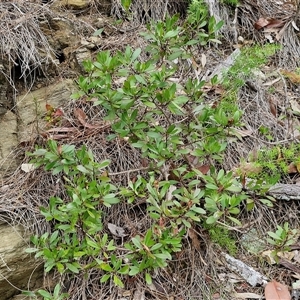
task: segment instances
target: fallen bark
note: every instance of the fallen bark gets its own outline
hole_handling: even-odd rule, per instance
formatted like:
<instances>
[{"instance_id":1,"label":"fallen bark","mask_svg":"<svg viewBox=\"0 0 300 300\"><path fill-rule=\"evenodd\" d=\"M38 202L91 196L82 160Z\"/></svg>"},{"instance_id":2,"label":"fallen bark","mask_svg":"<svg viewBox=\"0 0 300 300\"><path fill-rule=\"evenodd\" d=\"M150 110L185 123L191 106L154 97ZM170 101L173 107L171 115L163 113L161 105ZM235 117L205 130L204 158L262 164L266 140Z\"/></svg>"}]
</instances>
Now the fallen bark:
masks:
<instances>
[{"instance_id":1,"label":"fallen bark","mask_svg":"<svg viewBox=\"0 0 300 300\"><path fill-rule=\"evenodd\" d=\"M300 200L300 187L299 185L291 184L277 184L270 188L270 189L268 192L268 194L278 200L284 200L288 201L293 200Z\"/></svg>"}]
</instances>

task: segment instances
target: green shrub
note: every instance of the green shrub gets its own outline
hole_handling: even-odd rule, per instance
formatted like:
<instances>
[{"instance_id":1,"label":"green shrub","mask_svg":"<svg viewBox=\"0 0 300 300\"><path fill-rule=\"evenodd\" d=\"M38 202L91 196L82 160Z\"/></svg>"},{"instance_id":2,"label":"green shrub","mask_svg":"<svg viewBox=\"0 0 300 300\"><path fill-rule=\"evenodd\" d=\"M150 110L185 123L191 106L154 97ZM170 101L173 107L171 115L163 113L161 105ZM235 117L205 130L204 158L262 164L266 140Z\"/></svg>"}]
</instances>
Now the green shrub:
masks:
<instances>
[{"instance_id":1,"label":"green shrub","mask_svg":"<svg viewBox=\"0 0 300 300\"><path fill-rule=\"evenodd\" d=\"M126 186L116 187L105 174L110 161L96 162L91 151L84 146L78 149L71 145L59 145L54 141L49 141L46 148L38 148L31 155L36 166L41 166L64 179L67 196L64 200L56 196L49 198L49 205L40 209L45 219L54 223L53 232L31 238L34 246L27 251L45 259L45 271L56 270L62 274L86 272L93 267L102 271L101 283L112 280L117 286L123 287L125 277L143 274L148 285L152 282L151 275L154 270L165 267L176 252L181 251L183 242L189 227L200 226L204 221L211 226L216 223L240 224L238 217L240 204L248 198L231 172L226 172L219 166L223 158L231 128L239 125L241 113L238 109L232 114L232 109L208 103L203 96L203 86L207 83L196 79L184 79L177 83L172 78L181 72L185 62L191 57L191 46L195 44L205 45L215 39L215 33L222 24L209 19L207 33L190 40L183 27L178 26L178 16L173 17L148 27L148 32L142 34L150 44L146 49L150 56L145 62L140 59L141 49L134 50L129 47L123 52L118 52L113 55L108 51L98 53L95 61L88 61L84 63L87 76L81 76L78 80L79 91L73 95L74 100L84 96L95 99L94 105L100 105L106 112L105 120L111 123L111 133L107 139L120 139L141 151L142 156L148 159L147 180L140 175L135 182L129 181ZM118 248L111 237L105 232L103 209L124 201L130 205L141 198L145 199L151 224L144 234L125 239L124 247Z\"/></svg>"},{"instance_id":2,"label":"green shrub","mask_svg":"<svg viewBox=\"0 0 300 300\"><path fill-rule=\"evenodd\" d=\"M199 45L205 46L208 40L218 43L220 43L216 38L216 34L223 25L223 21L216 23L214 16L210 16L209 9L205 1L203 0L192 0L188 6L186 22L185 20L184 24L185 34L187 35L186 44L191 44L193 39L197 39Z\"/></svg>"}]
</instances>

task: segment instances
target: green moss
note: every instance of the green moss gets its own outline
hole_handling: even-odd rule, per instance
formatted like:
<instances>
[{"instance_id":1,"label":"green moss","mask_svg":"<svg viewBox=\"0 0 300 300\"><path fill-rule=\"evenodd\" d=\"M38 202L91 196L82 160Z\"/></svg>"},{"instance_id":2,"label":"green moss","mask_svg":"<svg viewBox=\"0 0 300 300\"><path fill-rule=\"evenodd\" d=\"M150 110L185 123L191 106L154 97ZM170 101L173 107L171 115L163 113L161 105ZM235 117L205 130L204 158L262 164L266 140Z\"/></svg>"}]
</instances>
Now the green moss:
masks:
<instances>
[{"instance_id":1,"label":"green moss","mask_svg":"<svg viewBox=\"0 0 300 300\"><path fill-rule=\"evenodd\" d=\"M235 256L237 252L237 248L235 239L232 237L228 229L221 227L217 226L209 227L209 225L204 225L204 227L208 229L209 234L212 241L213 242L219 245L223 248L225 248L230 255Z\"/></svg>"},{"instance_id":2,"label":"green moss","mask_svg":"<svg viewBox=\"0 0 300 300\"><path fill-rule=\"evenodd\" d=\"M255 167L261 168L261 172L253 174L248 174L249 177L255 178L259 178L269 182L275 178L277 179L277 181L287 176L289 171L289 166L293 163L295 167L299 166L300 162L300 144L291 143L290 145L286 146L279 146L273 147L269 149L263 148L258 152L258 156L255 163Z\"/></svg>"},{"instance_id":3,"label":"green moss","mask_svg":"<svg viewBox=\"0 0 300 300\"><path fill-rule=\"evenodd\" d=\"M246 47L242 48L240 55L237 58L235 62L224 77L222 85L224 86L226 90L237 90L244 85L246 80L252 76L253 70L257 69L261 66L267 63L269 57L275 54L278 49L279 51L280 46L273 44L269 44L262 46L258 45Z\"/></svg>"}]
</instances>

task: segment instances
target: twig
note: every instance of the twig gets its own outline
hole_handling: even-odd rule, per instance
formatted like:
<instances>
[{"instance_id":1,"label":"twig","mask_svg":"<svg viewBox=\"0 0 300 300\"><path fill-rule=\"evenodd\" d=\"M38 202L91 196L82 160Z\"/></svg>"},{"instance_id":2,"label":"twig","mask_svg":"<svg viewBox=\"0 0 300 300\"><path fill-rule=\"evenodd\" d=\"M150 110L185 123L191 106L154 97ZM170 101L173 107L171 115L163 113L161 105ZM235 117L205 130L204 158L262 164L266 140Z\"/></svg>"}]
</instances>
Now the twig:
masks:
<instances>
[{"instance_id":1,"label":"twig","mask_svg":"<svg viewBox=\"0 0 300 300\"><path fill-rule=\"evenodd\" d=\"M140 168L134 169L123 171L112 173L107 174L110 176L115 176L124 174L128 174L134 172L145 171L151 169L148 167L144 167Z\"/></svg>"}]
</instances>

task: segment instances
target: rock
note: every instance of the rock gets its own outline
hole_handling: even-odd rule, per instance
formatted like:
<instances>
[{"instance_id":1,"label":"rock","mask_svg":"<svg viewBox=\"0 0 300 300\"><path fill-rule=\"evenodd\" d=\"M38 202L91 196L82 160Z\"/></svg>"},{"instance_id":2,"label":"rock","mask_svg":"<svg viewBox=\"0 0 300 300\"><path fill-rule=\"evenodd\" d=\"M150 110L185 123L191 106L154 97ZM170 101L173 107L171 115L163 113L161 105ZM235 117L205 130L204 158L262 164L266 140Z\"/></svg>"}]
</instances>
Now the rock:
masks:
<instances>
[{"instance_id":1,"label":"rock","mask_svg":"<svg viewBox=\"0 0 300 300\"><path fill-rule=\"evenodd\" d=\"M59 82L28 93L24 95L17 97L17 108L20 120L19 124L19 142L28 141L28 137L32 136L36 134L45 127L45 122L42 121L43 117L47 111L46 108L46 104L48 104L55 108L61 106L70 100L70 96L75 90L75 86L72 79L66 79Z\"/></svg>"},{"instance_id":2,"label":"rock","mask_svg":"<svg viewBox=\"0 0 300 300\"><path fill-rule=\"evenodd\" d=\"M73 9L78 10L86 8L90 5L91 1L92 0L60 0L62 1L58 1L59 5L64 6L68 8L72 8Z\"/></svg>"},{"instance_id":3,"label":"rock","mask_svg":"<svg viewBox=\"0 0 300 300\"><path fill-rule=\"evenodd\" d=\"M11 154L18 144L18 136L17 117L14 113L8 110L4 115L0 116L0 128L1 126L0 135L0 178L4 176L5 173L7 173L8 169L12 171L17 167L18 163L18 159Z\"/></svg>"},{"instance_id":4,"label":"rock","mask_svg":"<svg viewBox=\"0 0 300 300\"><path fill-rule=\"evenodd\" d=\"M30 235L26 232L22 226L14 226L0 220L0 234L1 238L0 249L0 295L0 299L4 300L8 299L14 295L20 293L20 290L24 290L33 289L42 285L43 281L43 265L35 260L35 258L26 253L25 249L29 247L29 239Z\"/></svg>"},{"instance_id":5,"label":"rock","mask_svg":"<svg viewBox=\"0 0 300 300\"><path fill-rule=\"evenodd\" d=\"M66 102L70 101L70 96L75 89L75 86L72 79L67 79L49 86L38 89L20 96L16 98L17 106L18 116L8 109L4 114L0 115L0 124L1 128L0 133L0 178L2 178L8 174L8 169L11 173L16 169L19 164L18 156L12 155L13 151L20 142L24 142L35 136L38 132L44 128L45 124L42 119L46 111L46 103L47 103L54 107L62 106Z\"/></svg>"},{"instance_id":6,"label":"rock","mask_svg":"<svg viewBox=\"0 0 300 300\"><path fill-rule=\"evenodd\" d=\"M85 70L83 69L83 65L82 63L87 60L91 60L92 56L91 57L91 53L88 49L84 48L80 48L76 50L75 55L76 62L77 68L81 70L81 71Z\"/></svg>"},{"instance_id":7,"label":"rock","mask_svg":"<svg viewBox=\"0 0 300 300\"><path fill-rule=\"evenodd\" d=\"M42 29L44 33L47 36L50 46L57 51L61 50L69 46L70 45L76 45L78 40L78 36L74 33L75 31L74 25L71 20L65 17L57 17L50 19L49 24L43 24Z\"/></svg>"}]
</instances>

